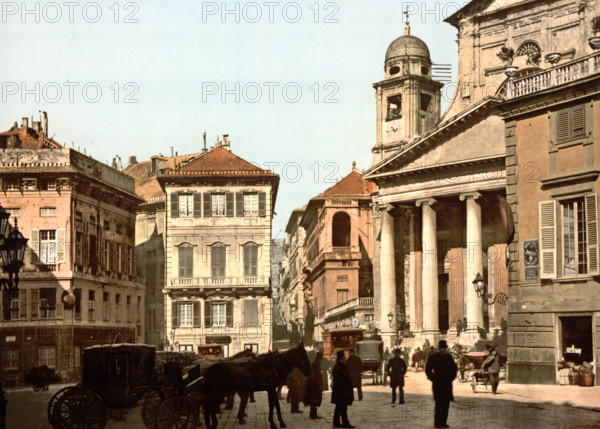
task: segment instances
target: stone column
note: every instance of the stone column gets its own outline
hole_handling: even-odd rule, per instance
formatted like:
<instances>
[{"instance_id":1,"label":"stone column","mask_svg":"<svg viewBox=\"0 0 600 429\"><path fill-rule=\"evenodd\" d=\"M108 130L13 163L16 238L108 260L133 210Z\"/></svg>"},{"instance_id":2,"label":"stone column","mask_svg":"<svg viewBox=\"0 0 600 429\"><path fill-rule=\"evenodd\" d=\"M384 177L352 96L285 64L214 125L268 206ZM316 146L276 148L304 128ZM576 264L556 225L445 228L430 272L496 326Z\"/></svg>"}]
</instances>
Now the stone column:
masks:
<instances>
[{"instance_id":1,"label":"stone column","mask_svg":"<svg viewBox=\"0 0 600 429\"><path fill-rule=\"evenodd\" d=\"M422 275L423 323L422 328L424 333L433 335L439 331L439 301L437 259L436 213L432 206L436 201L434 198L416 200L417 207L422 207Z\"/></svg>"},{"instance_id":2,"label":"stone column","mask_svg":"<svg viewBox=\"0 0 600 429\"><path fill-rule=\"evenodd\" d=\"M389 213L393 206L387 205L381 208L381 240L380 263L380 270L381 302L379 315L381 334L385 347L393 347L393 342L392 338L396 333L394 324L390 329L388 318L388 314L390 311L395 315L396 296L395 257L394 234L394 217ZM396 323L395 316L392 323Z\"/></svg>"},{"instance_id":3,"label":"stone column","mask_svg":"<svg viewBox=\"0 0 600 429\"><path fill-rule=\"evenodd\" d=\"M460 194L460 201L466 201L466 231L467 256L465 273L466 279L466 293L467 301L466 316L468 325L468 329L476 330L478 326L484 327L483 310L483 300L478 297L472 283L479 272L483 277L482 237L481 207L476 200L482 196L477 192Z\"/></svg>"},{"instance_id":4,"label":"stone column","mask_svg":"<svg viewBox=\"0 0 600 429\"><path fill-rule=\"evenodd\" d=\"M415 209L410 209L406 211L406 217L409 221L409 246L408 244L409 272L407 276L405 272L406 281L405 282L405 288L408 292L408 303L406 311L406 321L410 327L414 327L416 322L416 287L415 280L416 274L415 269L416 265L415 260L416 241L415 232L415 218L416 214Z\"/></svg>"}]
</instances>

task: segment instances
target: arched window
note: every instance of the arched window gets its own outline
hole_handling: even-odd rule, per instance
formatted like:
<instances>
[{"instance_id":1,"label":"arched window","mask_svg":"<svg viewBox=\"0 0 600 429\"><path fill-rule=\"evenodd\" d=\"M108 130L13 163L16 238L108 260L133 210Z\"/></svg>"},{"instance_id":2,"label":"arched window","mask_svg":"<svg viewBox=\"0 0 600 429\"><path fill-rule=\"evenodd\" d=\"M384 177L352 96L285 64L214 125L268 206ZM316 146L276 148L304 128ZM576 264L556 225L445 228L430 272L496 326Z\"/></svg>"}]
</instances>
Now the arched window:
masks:
<instances>
[{"instance_id":1,"label":"arched window","mask_svg":"<svg viewBox=\"0 0 600 429\"><path fill-rule=\"evenodd\" d=\"M532 41L526 41L519 46L515 53L515 57L522 56L528 56L527 64L537 66L541 59L541 48L536 42Z\"/></svg>"},{"instance_id":2,"label":"arched window","mask_svg":"<svg viewBox=\"0 0 600 429\"><path fill-rule=\"evenodd\" d=\"M333 247L350 247L350 241L351 223L350 218L348 214L344 212L338 212L333 216L332 225L332 243Z\"/></svg>"}]
</instances>

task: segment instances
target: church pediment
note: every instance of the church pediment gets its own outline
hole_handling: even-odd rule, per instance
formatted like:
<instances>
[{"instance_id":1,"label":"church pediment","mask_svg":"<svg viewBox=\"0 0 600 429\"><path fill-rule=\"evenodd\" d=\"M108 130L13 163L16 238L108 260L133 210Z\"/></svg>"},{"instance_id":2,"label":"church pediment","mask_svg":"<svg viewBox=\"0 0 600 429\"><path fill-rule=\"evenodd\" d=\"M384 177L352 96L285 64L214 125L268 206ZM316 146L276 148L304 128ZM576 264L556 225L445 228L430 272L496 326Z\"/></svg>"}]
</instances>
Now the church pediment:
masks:
<instances>
[{"instance_id":1,"label":"church pediment","mask_svg":"<svg viewBox=\"0 0 600 429\"><path fill-rule=\"evenodd\" d=\"M495 98L488 98L439 125L424 136L408 144L393 155L375 165L365 173L365 178L376 181L380 178L398 176L409 173L442 167L447 168L455 164L463 164L467 161L474 162L504 155L505 151L504 129L505 125L502 118L498 116L495 107L499 100Z\"/></svg>"}]
</instances>

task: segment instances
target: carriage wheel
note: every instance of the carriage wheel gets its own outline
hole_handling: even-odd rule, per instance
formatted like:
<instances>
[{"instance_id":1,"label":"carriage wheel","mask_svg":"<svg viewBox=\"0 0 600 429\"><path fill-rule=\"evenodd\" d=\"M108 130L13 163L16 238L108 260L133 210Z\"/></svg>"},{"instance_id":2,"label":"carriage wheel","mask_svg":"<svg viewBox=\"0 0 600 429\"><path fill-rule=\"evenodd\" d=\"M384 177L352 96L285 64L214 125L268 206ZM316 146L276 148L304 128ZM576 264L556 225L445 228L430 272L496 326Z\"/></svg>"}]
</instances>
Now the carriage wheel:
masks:
<instances>
[{"instance_id":1,"label":"carriage wheel","mask_svg":"<svg viewBox=\"0 0 600 429\"><path fill-rule=\"evenodd\" d=\"M191 429L195 427L198 419L198 406L188 398L179 396L175 396L166 399L159 404L154 415L155 421L155 429Z\"/></svg>"},{"instance_id":2,"label":"carriage wheel","mask_svg":"<svg viewBox=\"0 0 600 429\"><path fill-rule=\"evenodd\" d=\"M60 390L54 394L49 403L47 408L47 412L49 421L54 428L59 428L58 423L54 417L55 406L58 402L69 390L74 389L73 385Z\"/></svg>"},{"instance_id":3,"label":"carriage wheel","mask_svg":"<svg viewBox=\"0 0 600 429\"><path fill-rule=\"evenodd\" d=\"M164 394L161 390L154 388L150 388L144 395L141 410L141 416L144 423L148 428L153 429L155 428L155 420L154 415L158 406L165 398Z\"/></svg>"},{"instance_id":4,"label":"carriage wheel","mask_svg":"<svg viewBox=\"0 0 600 429\"><path fill-rule=\"evenodd\" d=\"M55 427L61 429L68 429L72 428L83 429L103 429L106 424L107 418L105 406L100 397L90 390L80 387L73 387L69 391L65 392L55 405L52 415L57 424Z\"/></svg>"}]
</instances>

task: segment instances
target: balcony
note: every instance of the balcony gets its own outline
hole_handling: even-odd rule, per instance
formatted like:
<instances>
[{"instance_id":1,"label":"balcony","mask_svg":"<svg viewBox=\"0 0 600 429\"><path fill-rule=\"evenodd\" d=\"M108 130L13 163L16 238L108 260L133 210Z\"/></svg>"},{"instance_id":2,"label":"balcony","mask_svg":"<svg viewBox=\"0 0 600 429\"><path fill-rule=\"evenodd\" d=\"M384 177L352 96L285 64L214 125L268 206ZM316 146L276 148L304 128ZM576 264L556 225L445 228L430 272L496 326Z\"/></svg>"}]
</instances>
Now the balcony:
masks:
<instances>
[{"instance_id":1,"label":"balcony","mask_svg":"<svg viewBox=\"0 0 600 429\"><path fill-rule=\"evenodd\" d=\"M170 280L170 287L175 288L180 288L197 287L208 288L212 287L216 288L223 287L254 287L252 286L263 287L269 285L269 279L265 276L261 276L259 277L208 277L186 278L175 278Z\"/></svg>"},{"instance_id":2,"label":"balcony","mask_svg":"<svg viewBox=\"0 0 600 429\"><path fill-rule=\"evenodd\" d=\"M591 55L548 69L519 78L507 82L506 91L506 99L512 99L539 92L552 87L568 83L596 74L600 72L600 51Z\"/></svg>"},{"instance_id":3,"label":"balcony","mask_svg":"<svg viewBox=\"0 0 600 429\"><path fill-rule=\"evenodd\" d=\"M373 309L373 297L357 297L350 300L329 309L325 311L323 315L323 320L334 316L338 316L346 312L351 311L355 311L359 309Z\"/></svg>"}]
</instances>

